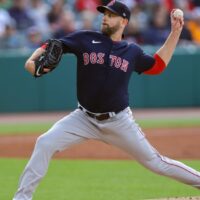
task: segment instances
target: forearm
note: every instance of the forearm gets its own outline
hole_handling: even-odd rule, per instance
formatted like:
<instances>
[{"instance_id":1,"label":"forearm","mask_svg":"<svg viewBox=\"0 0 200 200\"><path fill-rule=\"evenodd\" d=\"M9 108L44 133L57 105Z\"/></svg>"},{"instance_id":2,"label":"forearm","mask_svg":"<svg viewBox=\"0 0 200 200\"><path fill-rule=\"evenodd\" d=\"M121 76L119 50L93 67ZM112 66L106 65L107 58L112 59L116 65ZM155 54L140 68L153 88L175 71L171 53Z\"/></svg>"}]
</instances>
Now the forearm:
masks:
<instances>
[{"instance_id":1,"label":"forearm","mask_svg":"<svg viewBox=\"0 0 200 200\"><path fill-rule=\"evenodd\" d=\"M177 44L184 25L184 20L183 15L177 16L174 14L176 10L177 9L173 9L170 15L171 19L171 32L168 37L163 46L156 52L165 63L166 65L167 66L170 61L175 49Z\"/></svg>"},{"instance_id":2,"label":"forearm","mask_svg":"<svg viewBox=\"0 0 200 200\"><path fill-rule=\"evenodd\" d=\"M180 33L181 32L174 32L172 31L169 35L163 46L156 52L154 56L155 62L152 68L144 72L144 74L153 75L160 74L167 66L170 61L177 44L179 39Z\"/></svg>"},{"instance_id":3,"label":"forearm","mask_svg":"<svg viewBox=\"0 0 200 200\"><path fill-rule=\"evenodd\" d=\"M163 46L156 52L162 59L165 62L166 66L167 66L170 61L176 47L177 43L178 43L181 32L179 31L172 31L169 35Z\"/></svg>"},{"instance_id":4,"label":"forearm","mask_svg":"<svg viewBox=\"0 0 200 200\"><path fill-rule=\"evenodd\" d=\"M30 73L33 75L34 75L35 71L35 63L34 61L43 53L44 53L45 50L43 48L39 48L31 55L30 59L29 57L25 64L25 69Z\"/></svg>"}]
</instances>

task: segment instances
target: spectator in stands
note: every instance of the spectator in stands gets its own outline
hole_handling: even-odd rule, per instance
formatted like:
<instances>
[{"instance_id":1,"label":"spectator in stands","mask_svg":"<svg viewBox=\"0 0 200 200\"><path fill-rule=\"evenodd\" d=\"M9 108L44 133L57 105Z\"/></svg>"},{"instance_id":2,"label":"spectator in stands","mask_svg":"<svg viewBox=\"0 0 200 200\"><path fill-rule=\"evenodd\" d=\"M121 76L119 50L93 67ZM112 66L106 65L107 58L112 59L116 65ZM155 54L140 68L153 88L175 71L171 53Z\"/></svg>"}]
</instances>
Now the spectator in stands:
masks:
<instances>
[{"instance_id":1,"label":"spectator in stands","mask_svg":"<svg viewBox=\"0 0 200 200\"><path fill-rule=\"evenodd\" d=\"M59 20L59 28L53 35L54 38L59 38L63 37L69 33L70 33L76 30L76 23L74 14L70 11L67 11L63 12Z\"/></svg>"},{"instance_id":2,"label":"spectator in stands","mask_svg":"<svg viewBox=\"0 0 200 200\"><path fill-rule=\"evenodd\" d=\"M29 13L34 22L35 26L37 26L43 35L44 36L48 37L50 31L49 24L47 18L47 13L49 12L50 8L51 7L42 0L30 0L29 9Z\"/></svg>"},{"instance_id":3,"label":"spectator in stands","mask_svg":"<svg viewBox=\"0 0 200 200\"><path fill-rule=\"evenodd\" d=\"M142 44L143 42L143 40L140 28L139 29L139 25L137 21L138 20L136 20L133 18L132 18L129 23L125 33L125 37L127 41L131 43L131 42L135 42L139 44Z\"/></svg>"},{"instance_id":4,"label":"spectator in stands","mask_svg":"<svg viewBox=\"0 0 200 200\"><path fill-rule=\"evenodd\" d=\"M123 1L129 8L131 10L136 6L136 2L138 4L141 2L137 0L123 0Z\"/></svg>"},{"instance_id":5,"label":"spectator in stands","mask_svg":"<svg viewBox=\"0 0 200 200\"><path fill-rule=\"evenodd\" d=\"M6 25L10 23L12 18L10 17L9 13L5 10L1 8L0 9L0 37L3 35L6 29Z\"/></svg>"},{"instance_id":6,"label":"spectator in stands","mask_svg":"<svg viewBox=\"0 0 200 200\"><path fill-rule=\"evenodd\" d=\"M200 1L198 0L191 0L194 6L196 7L200 7Z\"/></svg>"},{"instance_id":7,"label":"spectator in stands","mask_svg":"<svg viewBox=\"0 0 200 200\"><path fill-rule=\"evenodd\" d=\"M169 13L174 7L175 9L175 5L174 0L164 0L164 2L163 2L166 7L166 8L168 11Z\"/></svg>"},{"instance_id":8,"label":"spectator in stands","mask_svg":"<svg viewBox=\"0 0 200 200\"><path fill-rule=\"evenodd\" d=\"M198 45L200 45L200 7L198 7L193 10L193 14L192 18L188 21L187 26L191 33L193 42Z\"/></svg>"},{"instance_id":9,"label":"spectator in stands","mask_svg":"<svg viewBox=\"0 0 200 200\"><path fill-rule=\"evenodd\" d=\"M64 7L65 5L63 0L52 0L51 4L51 8L47 15L48 23L49 23L52 34L53 34L60 28L59 25L59 21L64 11Z\"/></svg>"},{"instance_id":10,"label":"spectator in stands","mask_svg":"<svg viewBox=\"0 0 200 200\"><path fill-rule=\"evenodd\" d=\"M79 12L81 12L85 10L89 10L95 12L96 14L96 7L101 4L101 1L99 0L76 0L75 5L75 9Z\"/></svg>"},{"instance_id":11,"label":"spectator in stands","mask_svg":"<svg viewBox=\"0 0 200 200\"><path fill-rule=\"evenodd\" d=\"M131 42L132 41L139 43L137 44L141 44L143 43L142 32L144 32L146 30L148 23L148 15L144 12L142 7L140 3L135 3L134 7L132 9L131 19L130 20L127 29L125 36L126 34L126 39Z\"/></svg>"},{"instance_id":12,"label":"spectator in stands","mask_svg":"<svg viewBox=\"0 0 200 200\"><path fill-rule=\"evenodd\" d=\"M150 45L158 45L163 44L169 34L170 30L169 23L169 16L167 11L164 6L160 5L159 4L155 10L154 9L154 14L150 22L150 27L146 30L143 33L143 35L144 43Z\"/></svg>"},{"instance_id":13,"label":"spectator in stands","mask_svg":"<svg viewBox=\"0 0 200 200\"><path fill-rule=\"evenodd\" d=\"M12 20L7 24L6 24L4 33L0 39L0 49L22 49L25 45L25 39L22 34L17 33L16 24L14 20Z\"/></svg>"},{"instance_id":14,"label":"spectator in stands","mask_svg":"<svg viewBox=\"0 0 200 200\"><path fill-rule=\"evenodd\" d=\"M165 7L166 7L165 2L164 0L136 0L145 6L147 12L150 12L152 15L154 10L155 9L160 5L164 6Z\"/></svg>"},{"instance_id":15,"label":"spectator in stands","mask_svg":"<svg viewBox=\"0 0 200 200\"><path fill-rule=\"evenodd\" d=\"M94 29L94 24L96 16L96 15L93 11L87 10L83 11L80 13L80 20L81 18L80 27L78 28L82 29L89 30L94 30L95 28Z\"/></svg>"},{"instance_id":16,"label":"spectator in stands","mask_svg":"<svg viewBox=\"0 0 200 200\"><path fill-rule=\"evenodd\" d=\"M181 33L179 41L179 43L177 44L181 45L179 44L183 45L187 45L190 44L188 43L193 44L192 34L191 33L189 29L185 26L184 26Z\"/></svg>"},{"instance_id":17,"label":"spectator in stands","mask_svg":"<svg viewBox=\"0 0 200 200\"><path fill-rule=\"evenodd\" d=\"M35 49L39 48L42 44L43 43L43 39L42 34L40 30L37 26L32 26L34 27L30 27L27 31L27 36L26 47L28 47L30 49Z\"/></svg>"},{"instance_id":18,"label":"spectator in stands","mask_svg":"<svg viewBox=\"0 0 200 200\"><path fill-rule=\"evenodd\" d=\"M174 6L175 8L179 8L179 9L183 10L184 14L185 21L186 20L188 19L191 18L192 10L192 6L191 1L185 0L174 0L175 4Z\"/></svg>"},{"instance_id":19,"label":"spectator in stands","mask_svg":"<svg viewBox=\"0 0 200 200\"><path fill-rule=\"evenodd\" d=\"M9 10L10 16L15 20L16 24L16 26L17 30L24 31L28 28L34 25L34 23L30 16L29 15L27 7L27 0L13 0L13 4Z\"/></svg>"},{"instance_id":20,"label":"spectator in stands","mask_svg":"<svg viewBox=\"0 0 200 200\"><path fill-rule=\"evenodd\" d=\"M0 0L0 8L2 8L6 9L10 8L12 4L12 0Z\"/></svg>"},{"instance_id":21,"label":"spectator in stands","mask_svg":"<svg viewBox=\"0 0 200 200\"><path fill-rule=\"evenodd\" d=\"M0 0L0 38L3 37L4 39L0 45L9 48L21 48L24 43L24 39L30 42L30 48L38 47L37 46L42 37L43 42L44 41L52 36L56 38L59 38L78 29L97 29L100 25L100 17L96 15L96 6L99 4L106 4L110 2L110 0L35 0ZM183 9L186 20L186 24L181 34L179 44L187 44L194 41L196 44L200 44L200 14L193 8L200 5L199 0L123 0L132 10L132 16L126 31L125 34L126 39L131 42L136 42L140 44L157 45L161 44L166 38L170 30L168 25L169 17L169 13L173 7L177 7ZM1 8L6 6L6 9L9 5L13 5L7 11ZM10 21L15 20L15 26L11 25ZM40 35L35 29L40 30ZM19 30L21 35L19 38ZM17 40L21 40L21 42L17 42ZM37 28L32 29L33 26ZM194 9L194 14L192 10Z\"/></svg>"}]
</instances>

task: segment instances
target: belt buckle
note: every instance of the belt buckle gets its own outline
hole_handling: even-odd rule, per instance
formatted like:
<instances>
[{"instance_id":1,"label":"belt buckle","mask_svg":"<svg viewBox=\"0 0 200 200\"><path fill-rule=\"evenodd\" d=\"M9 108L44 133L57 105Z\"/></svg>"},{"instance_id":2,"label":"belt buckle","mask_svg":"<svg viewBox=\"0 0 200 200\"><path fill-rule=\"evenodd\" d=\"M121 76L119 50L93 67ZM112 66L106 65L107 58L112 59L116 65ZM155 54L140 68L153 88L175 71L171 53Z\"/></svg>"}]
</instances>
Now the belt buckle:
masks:
<instances>
[{"instance_id":1,"label":"belt buckle","mask_svg":"<svg viewBox=\"0 0 200 200\"><path fill-rule=\"evenodd\" d=\"M89 116L92 118L97 119L95 120L101 121L106 120L116 115L116 113L115 112L105 113L99 114L101 113L95 114L90 112L85 109L81 106L79 104L79 109L80 109L84 112Z\"/></svg>"},{"instance_id":2,"label":"belt buckle","mask_svg":"<svg viewBox=\"0 0 200 200\"><path fill-rule=\"evenodd\" d=\"M99 121L103 121L100 119L103 114L91 114L91 116L95 119Z\"/></svg>"},{"instance_id":3,"label":"belt buckle","mask_svg":"<svg viewBox=\"0 0 200 200\"><path fill-rule=\"evenodd\" d=\"M108 113L106 113L99 115L95 116L97 120L101 121L109 119L110 117Z\"/></svg>"}]
</instances>

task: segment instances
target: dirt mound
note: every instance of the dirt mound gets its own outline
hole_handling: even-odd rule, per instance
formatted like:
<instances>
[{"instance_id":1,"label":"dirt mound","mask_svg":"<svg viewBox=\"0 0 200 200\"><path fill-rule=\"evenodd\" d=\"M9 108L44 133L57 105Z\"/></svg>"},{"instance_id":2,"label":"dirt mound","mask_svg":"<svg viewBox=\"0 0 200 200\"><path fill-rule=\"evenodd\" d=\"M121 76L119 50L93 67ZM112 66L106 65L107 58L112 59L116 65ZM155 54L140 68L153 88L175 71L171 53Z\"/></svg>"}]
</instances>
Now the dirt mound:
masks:
<instances>
[{"instance_id":1,"label":"dirt mound","mask_svg":"<svg viewBox=\"0 0 200 200\"><path fill-rule=\"evenodd\" d=\"M195 128L174 128L148 129L144 130L145 133L151 144L162 154L172 158L181 159L200 159L200 147L199 143L200 139L200 127ZM131 157L127 154L119 149L101 142L92 140L90 140L84 143L76 145L69 149L57 154L55 158L83 159L130 159ZM38 135L25 135L21 136L0 136L0 157L29 157L34 147L35 142Z\"/></svg>"}]
</instances>

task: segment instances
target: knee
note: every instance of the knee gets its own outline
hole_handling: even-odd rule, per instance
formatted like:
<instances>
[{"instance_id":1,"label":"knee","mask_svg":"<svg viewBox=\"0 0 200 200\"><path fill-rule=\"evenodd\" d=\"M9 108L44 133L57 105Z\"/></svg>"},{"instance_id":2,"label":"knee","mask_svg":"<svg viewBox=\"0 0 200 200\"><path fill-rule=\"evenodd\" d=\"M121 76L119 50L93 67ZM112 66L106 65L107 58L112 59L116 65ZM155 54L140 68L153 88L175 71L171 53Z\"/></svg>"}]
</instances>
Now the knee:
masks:
<instances>
[{"instance_id":1,"label":"knee","mask_svg":"<svg viewBox=\"0 0 200 200\"><path fill-rule=\"evenodd\" d=\"M37 149L41 149L43 151L51 149L53 146L52 147L52 142L48 137L48 136L44 134L45 135L42 135L37 138L36 145Z\"/></svg>"}]
</instances>

